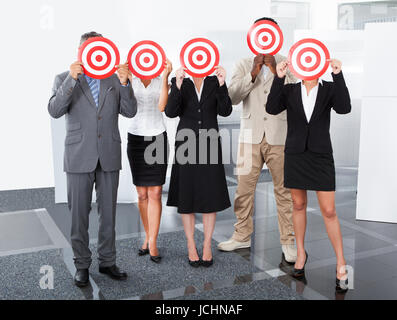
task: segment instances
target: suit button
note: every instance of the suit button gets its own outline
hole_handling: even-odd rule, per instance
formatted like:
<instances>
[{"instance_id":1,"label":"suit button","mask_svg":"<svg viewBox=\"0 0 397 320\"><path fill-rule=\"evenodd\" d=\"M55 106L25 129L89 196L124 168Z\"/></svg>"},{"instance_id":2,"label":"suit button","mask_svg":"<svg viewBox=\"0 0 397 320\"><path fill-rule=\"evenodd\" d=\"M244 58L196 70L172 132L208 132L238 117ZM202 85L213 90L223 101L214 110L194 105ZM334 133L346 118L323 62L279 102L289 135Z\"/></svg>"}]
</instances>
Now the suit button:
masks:
<instances>
[{"instance_id":1,"label":"suit button","mask_svg":"<svg viewBox=\"0 0 397 320\"><path fill-rule=\"evenodd\" d=\"M99 115L98 120L102 120L102 117L100 116Z\"/></svg>"},{"instance_id":2,"label":"suit button","mask_svg":"<svg viewBox=\"0 0 397 320\"><path fill-rule=\"evenodd\" d=\"M101 137L101 135L98 135L99 140Z\"/></svg>"},{"instance_id":3,"label":"suit button","mask_svg":"<svg viewBox=\"0 0 397 320\"><path fill-rule=\"evenodd\" d=\"M201 109L198 109L199 114L201 111Z\"/></svg>"},{"instance_id":4,"label":"suit button","mask_svg":"<svg viewBox=\"0 0 397 320\"><path fill-rule=\"evenodd\" d=\"M202 123L202 121L198 121L198 124L201 125Z\"/></svg>"},{"instance_id":5,"label":"suit button","mask_svg":"<svg viewBox=\"0 0 397 320\"><path fill-rule=\"evenodd\" d=\"M265 122L267 119L267 117L264 117Z\"/></svg>"}]
</instances>

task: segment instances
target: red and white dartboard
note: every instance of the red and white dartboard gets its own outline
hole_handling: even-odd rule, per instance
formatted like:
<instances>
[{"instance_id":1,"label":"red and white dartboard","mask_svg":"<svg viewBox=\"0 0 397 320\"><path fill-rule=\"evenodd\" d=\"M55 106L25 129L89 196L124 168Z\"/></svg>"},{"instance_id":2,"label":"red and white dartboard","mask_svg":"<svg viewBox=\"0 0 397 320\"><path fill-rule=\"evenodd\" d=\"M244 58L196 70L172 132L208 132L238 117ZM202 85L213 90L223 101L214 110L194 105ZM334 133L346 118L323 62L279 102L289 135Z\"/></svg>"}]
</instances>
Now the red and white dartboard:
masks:
<instances>
[{"instance_id":1,"label":"red and white dartboard","mask_svg":"<svg viewBox=\"0 0 397 320\"><path fill-rule=\"evenodd\" d=\"M160 75L163 71L166 65L166 56L164 51L160 45L153 41L148 40L144 40L137 43L133 46L129 52L128 56L129 68L134 75L141 79L151 79L155 78Z\"/></svg>"},{"instance_id":2,"label":"red and white dartboard","mask_svg":"<svg viewBox=\"0 0 397 320\"><path fill-rule=\"evenodd\" d=\"M252 25L248 32L247 37L247 42L250 49L255 55L262 54L269 54L274 55L280 51L282 47L284 38L280 27L276 24L270 21L262 20Z\"/></svg>"},{"instance_id":3,"label":"red and white dartboard","mask_svg":"<svg viewBox=\"0 0 397 320\"><path fill-rule=\"evenodd\" d=\"M307 38L308 39L303 39L294 44L290 49L288 58L289 62L289 68L294 75L300 79L305 80L312 80L321 77L327 70L329 66L330 56L329 52L326 46L321 42L315 39Z\"/></svg>"},{"instance_id":4,"label":"red and white dartboard","mask_svg":"<svg viewBox=\"0 0 397 320\"><path fill-rule=\"evenodd\" d=\"M219 63L220 57L219 52L215 44L209 40L204 38L196 38L187 42L183 47L180 54L180 60L183 67L187 69L188 74L194 77L204 77L212 74L215 70Z\"/></svg>"},{"instance_id":5,"label":"red and white dartboard","mask_svg":"<svg viewBox=\"0 0 397 320\"><path fill-rule=\"evenodd\" d=\"M101 37L93 37L84 42L80 48L78 54L78 58L83 64L84 73L92 78L99 79L104 79L109 77L114 74L116 70L116 66L120 64L120 57L119 52L116 46L113 42L108 39Z\"/></svg>"}]
</instances>

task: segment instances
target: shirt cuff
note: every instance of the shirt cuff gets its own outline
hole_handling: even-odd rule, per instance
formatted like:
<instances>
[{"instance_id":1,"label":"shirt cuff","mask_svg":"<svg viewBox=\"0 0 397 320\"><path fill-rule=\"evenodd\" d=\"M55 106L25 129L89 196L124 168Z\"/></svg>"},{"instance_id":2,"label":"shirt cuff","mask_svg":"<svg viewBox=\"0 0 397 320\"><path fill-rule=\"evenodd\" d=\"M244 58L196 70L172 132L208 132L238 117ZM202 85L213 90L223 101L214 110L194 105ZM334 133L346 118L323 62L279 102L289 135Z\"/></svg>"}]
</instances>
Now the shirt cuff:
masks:
<instances>
[{"instance_id":1,"label":"shirt cuff","mask_svg":"<svg viewBox=\"0 0 397 320\"><path fill-rule=\"evenodd\" d=\"M64 81L64 84L69 93L71 94L77 82L73 77L69 74Z\"/></svg>"},{"instance_id":2,"label":"shirt cuff","mask_svg":"<svg viewBox=\"0 0 397 320\"><path fill-rule=\"evenodd\" d=\"M122 87L128 87L130 84L130 82L129 79L126 85L121 84Z\"/></svg>"},{"instance_id":3,"label":"shirt cuff","mask_svg":"<svg viewBox=\"0 0 397 320\"><path fill-rule=\"evenodd\" d=\"M224 85L218 87L217 94L226 95L228 95L228 91L226 83L222 84Z\"/></svg>"},{"instance_id":4,"label":"shirt cuff","mask_svg":"<svg viewBox=\"0 0 397 320\"><path fill-rule=\"evenodd\" d=\"M338 74L334 74L333 72L331 73L334 80L338 80L344 77L343 76L342 69Z\"/></svg>"},{"instance_id":5,"label":"shirt cuff","mask_svg":"<svg viewBox=\"0 0 397 320\"><path fill-rule=\"evenodd\" d=\"M274 82L276 82L276 83L284 85L286 77L287 76L285 76L281 78L276 74L274 77Z\"/></svg>"}]
</instances>

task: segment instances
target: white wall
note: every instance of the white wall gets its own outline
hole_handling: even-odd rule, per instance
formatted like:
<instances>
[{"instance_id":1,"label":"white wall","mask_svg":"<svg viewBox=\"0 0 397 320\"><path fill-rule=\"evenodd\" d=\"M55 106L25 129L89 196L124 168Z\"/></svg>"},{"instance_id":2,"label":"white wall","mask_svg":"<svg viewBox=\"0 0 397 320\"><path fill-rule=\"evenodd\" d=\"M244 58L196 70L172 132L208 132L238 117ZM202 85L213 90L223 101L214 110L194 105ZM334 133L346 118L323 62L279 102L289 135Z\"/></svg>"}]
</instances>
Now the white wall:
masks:
<instances>
[{"instance_id":1,"label":"white wall","mask_svg":"<svg viewBox=\"0 0 397 320\"><path fill-rule=\"evenodd\" d=\"M51 121L46 109L52 83L56 74L65 71L76 58L78 44L80 35L87 31L95 30L115 41L124 57L134 42L147 38L160 42L176 67L179 66L178 53L185 41L194 36L206 35L215 41L226 59L224 64L231 73L232 62L248 54L245 43L244 35L255 18L269 14L269 0L251 0L248 6L247 2L223 0L219 1L203 0L197 2L184 0L163 1L147 0L143 1L119 0L78 0L16 0L0 2L0 25L3 45L0 55L2 62L0 124L0 190L22 189L54 186L54 174L52 158L51 133Z\"/></svg>"},{"instance_id":2,"label":"white wall","mask_svg":"<svg viewBox=\"0 0 397 320\"><path fill-rule=\"evenodd\" d=\"M397 112L397 93L394 76L397 72L397 62L396 58L397 46L397 41L393 40L397 32L397 23L385 23L381 24L367 24L365 32L364 88L361 128L361 137L358 182L357 219L397 223L397 210L395 205L397 172L396 168L397 158L396 126ZM384 68L380 68L380 64L384 64Z\"/></svg>"}]
</instances>

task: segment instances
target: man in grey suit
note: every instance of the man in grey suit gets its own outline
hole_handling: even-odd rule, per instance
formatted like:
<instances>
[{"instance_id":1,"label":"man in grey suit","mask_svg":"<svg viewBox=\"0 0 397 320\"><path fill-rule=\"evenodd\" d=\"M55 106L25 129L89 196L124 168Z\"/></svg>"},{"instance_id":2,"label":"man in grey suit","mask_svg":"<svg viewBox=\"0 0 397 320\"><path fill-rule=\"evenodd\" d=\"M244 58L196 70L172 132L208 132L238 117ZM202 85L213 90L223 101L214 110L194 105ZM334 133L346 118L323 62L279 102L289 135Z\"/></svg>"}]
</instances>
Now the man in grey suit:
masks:
<instances>
[{"instance_id":1,"label":"man in grey suit","mask_svg":"<svg viewBox=\"0 0 397 320\"><path fill-rule=\"evenodd\" d=\"M72 216L71 241L74 254L75 265L77 270L74 280L76 285L82 287L89 284L89 269L91 262L91 252L89 248L89 236L88 231L94 183L96 191L99 217L98 251L99 261L99 271L116 280L125 280L128 276L116 266L115 229L115 222L119 173L121 169L121 140L118 125L119 114L129 118L134 117L137 111L137 104L132 87L128 79L129 70L127 64L117 66L117 74L103 80L93 79L83 74L82 63L78 61L72 64L69 71L56 76L52 96L49 101L48 110L52 118L59 118L65 114L67 132L65 141L64 170L67 176L68 206ZM83 34L80 45L90 38L103 36L94 32Z\"/></svg>"}]
</instances>

